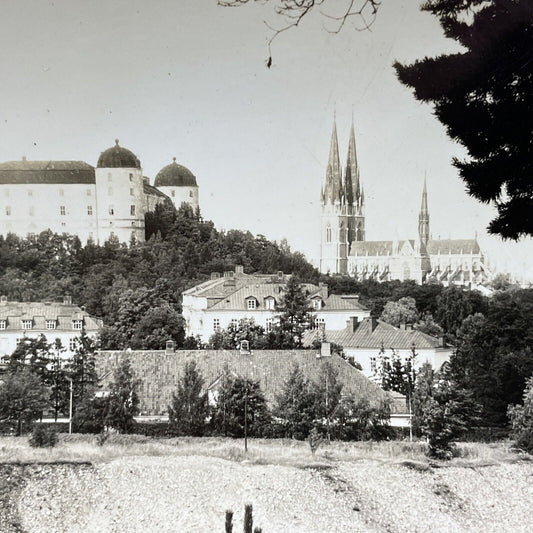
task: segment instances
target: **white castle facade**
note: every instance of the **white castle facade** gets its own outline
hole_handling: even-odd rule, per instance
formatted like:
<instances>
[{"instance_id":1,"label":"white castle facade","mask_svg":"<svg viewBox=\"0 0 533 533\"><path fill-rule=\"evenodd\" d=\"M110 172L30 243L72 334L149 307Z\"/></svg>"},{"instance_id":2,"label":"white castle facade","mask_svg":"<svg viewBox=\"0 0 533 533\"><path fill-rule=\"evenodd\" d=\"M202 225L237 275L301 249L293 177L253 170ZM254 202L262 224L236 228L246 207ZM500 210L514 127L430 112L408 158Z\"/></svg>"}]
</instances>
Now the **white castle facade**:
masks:
<instances>
[{"instance_id":1,"label":"white castle facade","mask_svg":"<svg viewBox=\"0 0 533 533\"><path fill-rule=\"evenodd\" d=\"M129 242L133 237L138 241L145 241L145 214L153 210L157 204L168 199L178 208L184 201L196 209L199 205L199 189L195 177L190 170L174 161L158 173L152 186L149 179L143 175L140 160L130 151L120 146L117 140L114 146L101 153L96 168L82 161L29 161L25 159L0 163L0 235L6 236L11 232L23 238L48 229L59 234L65 233L77 235L83 243L92 240L96 243L103 243L114 235L122 242Z\"/></svg>"},{"instance_id":2,"label":"white castle facade","mask_svg":"<svg viewBox=\"0 0 533 533\"><path fill-rule=\"evenodd\" d=\"M346 167L343 175L340 161L336 126L334 122L325 181L321 193L321 233L320 272L325 273L350 275L359 280L371 279L377 281L402 280L413 280L419 283L437 281L446 285L477 286L489 280L491 275L482 252L476 239L431 239L427 191L424 180L417 238L405 240L367 241L365 227L365 201L356 154L355 135L353 125L350 134Z\"/></svg>"}]
</instances>

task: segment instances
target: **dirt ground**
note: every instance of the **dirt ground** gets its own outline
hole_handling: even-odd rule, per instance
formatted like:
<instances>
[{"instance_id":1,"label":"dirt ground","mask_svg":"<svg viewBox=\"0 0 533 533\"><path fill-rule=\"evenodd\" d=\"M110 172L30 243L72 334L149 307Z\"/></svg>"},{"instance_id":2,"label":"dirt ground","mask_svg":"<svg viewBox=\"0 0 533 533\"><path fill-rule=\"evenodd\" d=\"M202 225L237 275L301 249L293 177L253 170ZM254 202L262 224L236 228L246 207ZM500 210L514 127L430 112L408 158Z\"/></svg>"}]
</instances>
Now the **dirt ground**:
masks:
<instances>
[{"instance_id":1,"label":"dirt ground","mask_svg":"<svg viewBox=\"0 0 533 533\"><path fill-rule=\"evenodd\" d=\"M224 531L224 515L227 508L234 511L234 533L242 531L243 510L246 503L253 504L254 525L262 528L263 533L404 532L529 532L533 530L533 462L521 462L494 466L425 468L367 460L334 462L330 467L304 468L289 466L252 464L213 457L186 456L140 457L119 458L93 465L39 465L31 467L12 467L0 471L5 486L12 482L9 517L0 510L0 528L3 533L19 532L34 533L121 533L130 532L183 533Z\"/></svg>"}]
</instances>

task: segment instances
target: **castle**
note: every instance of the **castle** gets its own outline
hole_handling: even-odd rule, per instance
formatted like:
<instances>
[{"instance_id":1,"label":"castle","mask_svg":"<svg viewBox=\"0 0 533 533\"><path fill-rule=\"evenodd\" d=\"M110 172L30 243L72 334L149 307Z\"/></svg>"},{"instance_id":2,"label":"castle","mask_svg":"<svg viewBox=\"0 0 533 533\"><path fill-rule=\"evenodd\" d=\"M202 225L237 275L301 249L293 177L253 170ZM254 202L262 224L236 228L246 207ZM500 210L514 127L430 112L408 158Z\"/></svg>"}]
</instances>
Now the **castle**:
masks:
<instances>
[{"instance_id":1,"label":"castle","mask_svg":"<svg viewBox=\"0 0 533 533\"><path fill-rule=\"evenodd\" d=\"M343 175L340 160L336 125L334 121L325 181L321 191L321 233L320 272L325 273L350 275L358 280L370 279L377 281L402 280L413 280L420 284L435 281L448 285L457 285L473 287L490 280L490 272L485 262L484 256L476 239L432 239L430 232L430 222L426 183L424 180L417 239L381 241L367 241L365 227L365 200L357 160L354 128L352 123L349 141L346 167Z\"/></svg>"},{"instance_id":2,"label":"castle","mask_svg":"<svg viewBox=\"0 0 533 533\"><path fill-rule=\"evenodd\" d=\"M83 243L91 240L100 245L114 235L121 242L128 242L133 238L140 242L145 240L145 214L167 199L179 208L184 201L196 209L199 205L198 186L195 177L189 169L176 163L175 159L158 173L152 186L149 179L144 176L140 161L134 153L120 146L117 139L115 145L101 153L96 168L82 161L29 161L25 159L0 163L0 235L6 236L10 232L22 237L36 234L48 229L58 234L67 233L77 235Z\"/></svg>"}]
</instances>

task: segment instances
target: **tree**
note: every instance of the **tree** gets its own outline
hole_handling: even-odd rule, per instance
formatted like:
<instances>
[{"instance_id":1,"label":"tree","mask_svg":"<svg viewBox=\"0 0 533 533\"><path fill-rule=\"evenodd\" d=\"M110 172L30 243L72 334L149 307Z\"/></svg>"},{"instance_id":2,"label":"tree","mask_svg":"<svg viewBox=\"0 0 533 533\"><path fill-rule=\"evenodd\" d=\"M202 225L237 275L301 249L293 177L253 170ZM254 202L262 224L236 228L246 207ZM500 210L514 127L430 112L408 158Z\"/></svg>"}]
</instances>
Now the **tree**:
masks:
<instances>
[{"instance_id":1,"label":"tree","mask_svg":"<svg viewBox=\"0 0 533 533\"><path fill-rule=\"evenodd\" d=\"M0 382L0 420L17 421L17 436L22 434L23 423L30 423L40 417L49 404L49 391L43 384L37 375L27 368L9 372L4 376Z\"/></svg>"},{"instance_id":2,"label":"tree","mask_svg":"<svg viewBox=\"0 0 533 533\"><path fill-rule=\"evenodd\" d=\"M533 137L533 4L530 0L427 0L421 8L437 17L447 37L456 41L463 47L463 51L420 60L410 65L394 64L399 80L413 89L418 100L432 103L435 114L445 127L450 138L466 147L468 154L465 160L454 159L453 163L465 183L469 194L483 203L492 203L497 208L497 215L489 224L488 231L506 238L517 239L524 235L533 235L533 185L530 178L533 168L531 149Z\"/></svg>"},{"instance_id":3,"label":"tree","mask_svg":"<svg viewBox=\"0 0 533 533\"><path fill-rule=\"evenodd\" d=\"M424 412L428 407L428 405L433 396L433 391L435 384L435 372L430 364L426 362L419 369L413 395L411 424L412 430L415 435L420 436L421 432L421 427L424 420Z\"/></svg>"},{"instance_id":4,"label":"tree","mask_svg":"<svg viewBox=\"0 0 533 533\"><path fill-rule=\"evenodd\" d=\"M210 337L209 342L211 349L228 349L230 350L239 349L242 341L244 340L248 341L250 349L264 349L269 347L269 340L270 336L265 334L263 327L255 323L253 318L250 319L244 318L235 323L230 323L227 328L216 332Z\"/></svg>"},{"instance_id":5,"label":"tree","mask_svg":"<svg viewBox=\"0 0 533 533\"><path fill-rule=\"evenodd\" d=\"M51 358L52 345L47 340L42 333L36 338L30 338L24 337L19 341L15 350L11 355L8 365L9 371L15 371L27 367L40 378L45 385L49 382L49 365Z\"/></svg>"},{"instance_id":6,"label":"tree","mask_svg":"<svg viewBox=\"0 0 533 533\"><path fill-rule=\"evenodd\" d=\"M311 310L306 296L300 282L294 274L289 279L284 289L279 308L281 312L279 319L279 327L281 332L288 335L288 340L293 346L285 346L288 348L294 347L301 348L303 334L309 325L311 318L310 312Z\"/></svg>"},{"instance_id":7,"label":"tree","mask_svg":"<svg viewBox=\"0 0 533 533\"><path fill-rule=\"evenodd\" d=\"M123 359L120 364L115 370L114 375L114 380L110 388L110 393L108 399L108 410L106 418L106 424L122 433L127 433L133 428L134 422L134 418L138 413L139 398L136 391L138 384L138 380L134 379L131 367L131 362L127 359Z\"/></svg>"},{"instance_id":8,"label":"tree","mask_svg":"<svg viewBox=\"0 0 533 533\"><path fill-rule=\"evenodd\" d=\"M403 324L414 324L418 319L419 315L416 306L416 302L414 298L410 297L403 297L396 301L387 302L384 308L380 318L385 322L397 327Z\"/></svg>"},{"instance_id":9,"label":"tree","mask_svg":"<svg viewBox=\"0 0 533 533\"><path fill-rule=\"evenodd\" d=\"M336 413L337 408L341 399L341 395L343 384L338 381L338 370L329 363L325 363L322 367L318 380L314 385L315 405L315 411L317 418L324 422L327 439L330 440L331 434L330 428Z\"/></svg>"},{"instance_id":10,"label":"tree","mask_svg":"<svg viewBox=\"0 0 533 533\"><path fill-rule=\"evenodd\" d=\"M282 420L285 430L285 435L288 437L303 440L307 438L311 430L315 424L316 415L315 411L317 400L316 394L310 382L306 379L298 365L294 364L293 368L283 387L281 394L276 397L276 406L274 410L274 415Z\"/></svg>"},{"instance_id":11,"label":"tree","mask_svg":"<svg viewBox=\"0 0 533 533\"><path fill-rule=\"evenodd\" d=\"M512 425L512 433L517 447L526 451L533 455L533 375L527 381L523 396L523 404L509 406L508 415Z\"/></svg>"},{"instance_id":12,"label":"tree","mask_svg":"<svg viewBox=\"0 0 533 533\"><path fill-rule=\"evenodd\" d=\"M178 435L183 435L200 436L204 434L208 409L206 392L202 392L204 381L197 368L196 362L193 360L186 363L183 376L179 379L177 390L173 395L172 403L169 407L169 423L171 431Z\"/></svg>"}]
</instances>

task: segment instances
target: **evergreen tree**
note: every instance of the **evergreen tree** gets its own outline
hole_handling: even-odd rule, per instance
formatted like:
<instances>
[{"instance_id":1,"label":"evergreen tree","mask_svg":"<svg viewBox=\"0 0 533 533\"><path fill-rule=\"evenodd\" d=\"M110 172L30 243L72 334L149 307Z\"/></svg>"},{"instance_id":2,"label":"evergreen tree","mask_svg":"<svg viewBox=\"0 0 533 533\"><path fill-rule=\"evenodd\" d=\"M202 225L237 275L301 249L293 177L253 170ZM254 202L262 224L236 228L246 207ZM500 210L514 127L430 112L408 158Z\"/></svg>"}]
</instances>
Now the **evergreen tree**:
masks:
<instances>
[{"instance_id":1,"label":"evergreen tree","mask_svg":"<svg viewBox=\"0 0 533 533\"><path fill-rule=\"evenodd\" d=\"M413 394L412 411L412 418L411 420L412 430L415 435L420 436L423 422L424 411L427 407L433 396L433 392L435 384L435 373L432 367L429 363L424 363L419 370Z\"/></svg>"},{"instance_id":2,"label":"evergreen tree","mask_svg":"<svg viewBox=\"0 0 533 533\"><path fill-rule=\"evenodd\" d=\"M172 403L169 407L169 424L171 432L177 435L183 435L200 436L204 434L208 409L206 392L202 392L204 381L197 368L196 362L193 360L186 363L183 376L179 379L177 390L173 395Z\"/></svg>"},{"instance_id":3,"label":"evergreen tree","mask_svg":"<svg viewBox=\"0 0 533 533\"><path fill-rule=\"evenodd\" d=\"M329 363L325 363L322 367L318 380L314 385L314 393L316 397L315 410L315 416L324 423L326 435L329 441L331 434L331 424L334 423L334 418L341 399L341 395L343 384L338 381L338 370Z\"/></svg>"},{"instance_id":4,"label":"evergreen tree","mask_svg":"<svg viewBox=\"0 0 533 533\"><path fill-rule=\"evenodd\" d=\"M131 367L131 362L127 359L123 359L114 372L114 380L110 388L110 393L108 399L108 410L106 418L106 425L118 430L120 433L128 433L134 427L134 418L138 413L139 399L136 390L138 386L138 380L134 379Z\"/></svg>"},{"instance_id":5,"label":"evergreen tree","mask_svg":"<svg viewBox=\"0 0 533 533\"><path fill-rule=\"evenodd\" d=\"M515 439L517 447L533 455L533 375L527 381L523 396L523 404L510 406L508 410L508 415L512 424L512 434Z\"/></svg>"},{"instance_id":6,"label":"evergreen tree","mask_svg":"<svg viewBox=\"0 0 533 533\"><path fill-rule=\"evenodd\" d=\"M451 139L461 143L469 154L465 160L454 159L454 163L470 194L479 201L495 205L498 214L489 225L489 232L517 240L520 236L533 234L533 186L530 178L533 171L531 152L533 135L533 2L526 0L427 0L421 8L437 17L447 37L456 40L462 47L461 51L432 58L427 57L410 65L394 64L401 82L414 89L416 99L433 103L435 116L444 124Z\"/></svg>"},{"instance_id":7,"label":"evergreen tree","mask_svg":"<svg viewBox=\"0 0 533 533\"><path fill-rule=\"evenodd\" d=\"M309 326L311 319L310 313L311 309L305 293L298 278L293 274L289 279L284 289L279 308L281 312L279 319L279 326L282 333L286 333L293 346L286 346L301 348L303 333Z\"/></svg>"}]
</instances>

